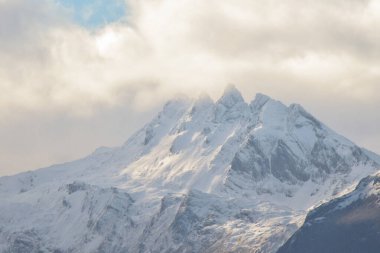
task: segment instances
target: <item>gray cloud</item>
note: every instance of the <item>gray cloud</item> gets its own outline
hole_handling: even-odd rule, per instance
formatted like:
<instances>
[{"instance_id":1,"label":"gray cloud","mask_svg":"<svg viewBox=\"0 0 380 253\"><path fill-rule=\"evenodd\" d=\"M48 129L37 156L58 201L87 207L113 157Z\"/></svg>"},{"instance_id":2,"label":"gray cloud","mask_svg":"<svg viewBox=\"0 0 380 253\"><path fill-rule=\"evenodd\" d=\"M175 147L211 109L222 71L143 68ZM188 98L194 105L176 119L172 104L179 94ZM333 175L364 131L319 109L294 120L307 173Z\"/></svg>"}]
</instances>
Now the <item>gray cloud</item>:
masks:
<instances>
[{"instance_id":1,"label":"gray cloud","mask_svg":"<svg viewBox=\"0 0 380 253\"><path fill-rule=\"evenodd\" d=\"M271 0L267 1L237 0L218 1L188 0L128 0L128 23L114 23L95 31L90 31L70 22L67 13L51 0L0 0L0 111L0 136L4 140L1 145L0 174L37 167L53 162L69 160L84 154L99 145L116 145L122 143L129 133L148 118L139 118L139 113L155 111L163 102L179 93L184 93L194 97L204 91L217 98L227 83L236 83L248 100L257 92L262 92L289 103L296 102L301 103L323 121L359 144L380 152L378 127L380 123L379 113L380 69L380 4L377 0L287 1ZM92 127L100 122L103 130L96 132ZM48 150L52 151L48 157L41 155ZM121 125L125 125L125 132L119 131ZM21 162L14 157L23 155Z\"/></svg>"},{"instance_id":2,"label":"gray cloud","mask_svg":"<svg viewBox=\"0 0 380 253\"><path fill-rule=\"evenodd\" d=\"M110 108L97 108L95 113L88 117L79 117L66 113L62 113L53 112L49 113L43 112L32 112L18 111L18 118L10 121L0 123L0 175L13 174L18 171L31 170L59 162L65 162L83 157L91 152L96 148L102 146L111 146L120 145L128 138L130 133L135 131L140 128L142 124L150 119L156 113L156 109L143 112L137 112L130 109L130 105L127 103L122 106L117 106Z\"/></svg>"}]
</instances>

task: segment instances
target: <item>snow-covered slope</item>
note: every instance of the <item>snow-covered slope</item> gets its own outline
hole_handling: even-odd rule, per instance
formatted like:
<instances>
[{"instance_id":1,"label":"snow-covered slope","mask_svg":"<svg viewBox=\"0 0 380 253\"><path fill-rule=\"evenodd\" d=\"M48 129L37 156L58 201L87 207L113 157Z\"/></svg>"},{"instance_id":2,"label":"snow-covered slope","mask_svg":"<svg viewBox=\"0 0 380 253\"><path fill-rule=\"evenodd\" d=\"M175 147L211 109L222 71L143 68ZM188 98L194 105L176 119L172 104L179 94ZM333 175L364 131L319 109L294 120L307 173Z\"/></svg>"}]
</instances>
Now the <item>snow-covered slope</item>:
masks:
<instances>
[{"instance_id":1,"label":"snow-covered slope","mask_svg":"<svg viewBox=\"0 0 380 253\"><path fill-rule=\"evenodd\" d=\"M26 253L44 249L48 252L59 250L66 252L167 252L272 252L288 238L301 222L307 209L338 194L379 168L379 156L362 149L331 130L308 113L299 105L286 106L280 102L259 93L251 103L246 103L237 89L230 85L219 100L215 102L205 95L194 101L184 98L168 102L160 114L134 135L120 148L100 148L89 156L80 160L14 176L0 178L0 196L2 200L0 218L0 249L14 249L26 247ZM79 190L71 192L72 187Z\"/></svg>"},{"instance_id":2,"label":"snow-covered slope","mask_svg":"<svg viewBox=\"0 0 380 253\"><path fill-rule=\"evenodd\" d=\"M346 195L331 201L321 206L310 212L302 228L298 231L292 237L277 253L302 253L307 252L311 253L328 252L338 252L357 253L361 252L372 253L379 253L380 245L379 237L380 229L380 175L378 172L376 175L367 177L360 182L354 191Z\"/></svg>"}]
</instances>

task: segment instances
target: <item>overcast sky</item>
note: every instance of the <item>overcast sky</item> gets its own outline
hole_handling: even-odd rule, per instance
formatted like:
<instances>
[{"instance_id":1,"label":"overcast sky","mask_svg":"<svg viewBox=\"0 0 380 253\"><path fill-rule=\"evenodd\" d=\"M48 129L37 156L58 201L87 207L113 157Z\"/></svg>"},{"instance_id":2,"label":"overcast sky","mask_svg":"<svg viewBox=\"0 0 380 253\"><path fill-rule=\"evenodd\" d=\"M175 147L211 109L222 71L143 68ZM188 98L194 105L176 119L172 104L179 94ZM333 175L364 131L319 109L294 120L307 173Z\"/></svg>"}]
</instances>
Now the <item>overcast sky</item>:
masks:
<instances>
[{"instance_id":1,"label":"overcast sky","mask_svg":"<svg viewBox=\"0 0 380 253\"><path fill-rule=\"evenodd\" d=\"M0 0L0 175L8 175L82 157L100 146L116 146L122 144L130 134L149 120L160 108L165 101L180 94L196 97L206 91L216 100L228 83L234 83L249 102L258 91L286 103L299 103L318 118L359 145L380 153L380 1L376 0L265 0L126 0L80 0Z\"/></svg>"}]
</instances>

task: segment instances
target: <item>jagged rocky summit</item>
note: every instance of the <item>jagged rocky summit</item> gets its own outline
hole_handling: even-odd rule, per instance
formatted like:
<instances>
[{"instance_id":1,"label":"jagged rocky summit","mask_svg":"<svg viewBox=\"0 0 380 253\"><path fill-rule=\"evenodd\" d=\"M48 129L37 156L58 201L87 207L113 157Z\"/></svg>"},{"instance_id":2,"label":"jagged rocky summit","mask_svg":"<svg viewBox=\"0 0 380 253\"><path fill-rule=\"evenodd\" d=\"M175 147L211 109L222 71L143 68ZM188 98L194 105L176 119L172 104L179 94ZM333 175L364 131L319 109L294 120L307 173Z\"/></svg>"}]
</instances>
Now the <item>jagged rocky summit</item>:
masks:
<instances>
[{"instance_id":1,"label":"jagged rocky summit","mask_svg":"<svg viewBox=\"0 0 380 253\"><path fill-rule=\"evenodd\" d=\"M275 252L302 224L308 209L335 197L348 188L353 186L362 178L378 170L380 158L336 133L295 103L289 106L259 93L251 103L245 102L239 91L230 85L216 102L206 96L193 100L181 98L168 102L158 116L131 137L122 146L114 148L100 148L87 157L76 161L0 179L0 252L211 252Z\"/></svg>"}]
</instances>

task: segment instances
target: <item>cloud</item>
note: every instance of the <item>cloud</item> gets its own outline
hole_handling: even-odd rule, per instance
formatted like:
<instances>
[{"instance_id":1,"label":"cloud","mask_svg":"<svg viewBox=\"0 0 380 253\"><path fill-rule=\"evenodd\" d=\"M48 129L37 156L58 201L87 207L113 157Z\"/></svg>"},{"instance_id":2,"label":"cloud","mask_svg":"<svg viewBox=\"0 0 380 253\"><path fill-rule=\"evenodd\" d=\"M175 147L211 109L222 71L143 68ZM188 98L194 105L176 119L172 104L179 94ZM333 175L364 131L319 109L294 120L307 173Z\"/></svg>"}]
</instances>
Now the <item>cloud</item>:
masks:
<instances>
[{"instance_id":1,"label":"cloud","mask_svg":"<svg viewBox=\"0 0 380 253\"><path fill-rule=\"evenodd\" d=\"M319 1L241 0L211 1L197 0L128 0L127 22L114 22L96 30L89 30L70 20L70 12L52 0L0 0L0 110L0 123L4 124L25 117L25 113L71 115L80 118L96 118L99 108L114 108L127 105L135 111L145 111L153 108L179 93L195 96L204 91L217 98L227 83L235 83L249 100L258 92L263 92L286 102L299 102L333 127L357 141L380 151L377 138L370 138L376 134L375 127L367 134L357 128L365 124L377 127L380 123L377 111L379 107L380 77L380 6L377 0L325 0Z\"/></svg>"},{"instance_id":2,"label":"cloud","mask_svg":"<svg viewBox=\"0 0 380 253\"><path fill-rule=\"evenodd\" d=\"M160 0L128 1L131 15L127 24L121 23L111 24L95 32L71 24L60 15L58 7L47 1L17 1L3 3L1 21L3 27L1 35L1 65L15 66L1 73L2 87L7 91L1 108L10 106L41 107L48 105L70 107L76 104L82 108L95 103L113 104L124 97L117 97L121 90L123 94L134 93L138 98L158 93L165 99L178 92L190 93L203 87L210 93L217 93L226 82L238 82L244 90L265 83L273 90L281 90L284 85L295 85L301 90L333 88L333 92L354 98L371 99L379 76L378 64L380 51L378 30L379 18L373 8L378 8L374 1L291 1L243 1ZM148 103L148 98L146 102L136 101L139 106L160 103L162 99Z\"/></svg>"}]
</instances>

